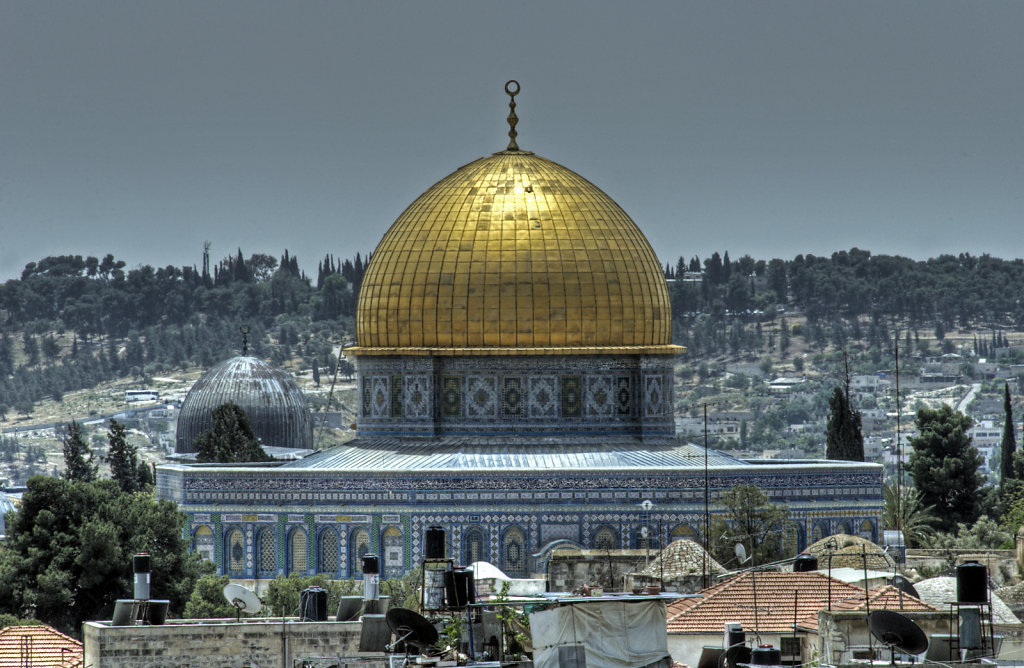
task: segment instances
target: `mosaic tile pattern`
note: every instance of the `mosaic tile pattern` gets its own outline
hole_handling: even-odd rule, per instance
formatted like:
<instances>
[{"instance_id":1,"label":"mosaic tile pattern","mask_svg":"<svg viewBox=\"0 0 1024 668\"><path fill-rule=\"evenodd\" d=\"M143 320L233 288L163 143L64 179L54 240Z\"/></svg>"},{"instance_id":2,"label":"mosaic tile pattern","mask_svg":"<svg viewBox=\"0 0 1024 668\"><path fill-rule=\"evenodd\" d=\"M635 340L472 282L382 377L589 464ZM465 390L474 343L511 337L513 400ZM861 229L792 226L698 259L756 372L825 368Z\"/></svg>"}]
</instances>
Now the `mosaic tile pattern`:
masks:
<instances>
[{"instance_id":1,"label":"mosaic tile pattern","mask_svg":"<svg viewBox=\"0 0 1024 668\"><path fill-rule=\"evenodd\" d=\"M644 379L644 409L645 415L652 416L664 415L665 411L666 400L664 392L663 379L659 376L648 375Z\"/></svg>"},{"instance_id":2,"label":"mosaic tile pattern","mask_svg":"<svg viewBox=\"0 0 1024 668\"><path fill-rule=\"evenodd\" d=\"M510 435L528 432L548 436L605 436L617 434L636 434L645 438L674 435L669 391L673 379L670 360L647 356L577 356L534 358L517 356L491 358L366 356L357 359L364 404L358 423L361 436L418 436L429 437L447 434ZM663 389L657 396L664 408L658 413L643 411L646 396L637 401L637 389L644 387L644 377L659 378ZM375 392L365 393L365 387L373 388L375 378L386 378L390 401L387 412L374 405ZM401 402L401 416L395 402Z\"/></svg>"},{"instance_id":3,"label":"mosaic tile pattern","mask_svg":"<svg viewBox=\"0 0 1024 668\"><path fill-rule=\"evenodd\" d=\"M404 417L416 419L433 417L433 388L429 377L425 375L409 375L405 377L404 412Z\"/></svg>"},{"instance_id":4,"label":"mosaic tile pattern","mask_svg":"<svg viewBox=\"0 0 1024 668\"><path fill-rule=\"evenodd\" d=\"M562 376L561 381L561 417L566 418L577 418L582 416L582 382L580 376Z\"/></svg>"},{"instance_id":5,"label":"mosaic tile pattern","mask_svg":"<svg viewBox=\"0 0 1024 668\"><path fill-rule=\"evenodd\" d=\"M630 377L626 376L618 376L615 382L615 407L616 415L621 416L630 416L632 413L632 406L633 404Z\"/></svg>"},{"instance_id":6,"label":"mosaic tile pattern","mask_svg":"<svg viewBox=\"0 0 1024 668\"><path fill-rule=\"evenodd\" d=\"M375 376L371 378L372 387L371 404L371 416L381 418L388 417L390 413L390 395L388 389L388 378L384 376Z\"/></svg>"},{"instance_id":7,"label":"mosaic tile pattern","mask_svg":"<svg viewBox=\"0 0 1024 668\"><path fill-rule=\"evenodd\" d=\"M402 417L403 413L403 406L402 408L403 398L402 390L403 378L401 375L393 375L390 380L391 384L390 401L390 417L394 418L398 417Z\"/></svg>"},{"instance_id":8,"label":"mosaic tile pattern","mask_svg":"<svg viewBox=\"0 0 1024 668\"><path fill-rule=\"evenodd\" d=\"M524 406L525 404L522 389L522 379L518 377L506 377L502 379L502 416L506 418L522 418L524 415Z\"/></svg>"},{"instance_id":9,"label":"mosaic tile pattern","mask_svg":"<svg viewBox=\"0 0 1024 668\"><path fill-rule=\"evenodd\" d=\"M442 416L447 417L461 417L462 398L461 389L461 378L457 376L443 376L441 384L441 400Z\"/></svg>"},{"instance_id":10,"label":"mosaic tile pattern","mask_svg":"<svg viewBox=\"0 0 1024 668\"><path fill-rule=\"evenodd\" d=\"M608 376L592 376L586 378L587 385L585 395L585 410L588 417L608 417L612 415L615 407L612 385L612 378Z\"/></svg>"},{"instance_id":11,"label":"mosaic tile pattern","mask_svg":"<svg viewBox=\"0 0 1024 668\"><path fill-rule=\"evenodd\" d=\"M528 377L528 404L529 418L553 418L558 416L558 402L559 398L557 380L555 376Z\"/></svg>"},{"instance_id":12,"label":"mosaic tile pattern","mask_svg":"<svg viewBox=\"0 0 1024 668\"><path fill-rule=\"evenodd\" d=\"M465 397L467 418L496 418L498 414L498 403L497 378L493 376L468 376L466 380L466 386Z\"/></svg>"}]
</instances>

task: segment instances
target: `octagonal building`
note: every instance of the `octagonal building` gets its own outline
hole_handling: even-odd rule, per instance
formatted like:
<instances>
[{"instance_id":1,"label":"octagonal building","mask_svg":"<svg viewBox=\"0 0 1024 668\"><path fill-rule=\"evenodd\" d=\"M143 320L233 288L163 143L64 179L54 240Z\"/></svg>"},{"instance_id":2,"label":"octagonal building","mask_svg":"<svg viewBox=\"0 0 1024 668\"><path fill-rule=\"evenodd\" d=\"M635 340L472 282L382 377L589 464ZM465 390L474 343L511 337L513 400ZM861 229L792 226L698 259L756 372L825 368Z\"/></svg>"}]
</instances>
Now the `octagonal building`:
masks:
<instances>
[{"instance_id":1,"label":"octagonal building","mask_svg":"<svg viewBox=\"0 0 1024 668\"><path fill-rule=\"evenodd\" d=\"M508 147L454 170L413 201L384 234L363 277L357 308L357 344L344 351L357 367L356 439L275 467L166 465L159 468L158 494L176 500L189 515L197 548L215 556L219 572L238 579L261 579L294 572L360 578L360 556L370 550L382 555L383 576L394 577L419 566L427 527L438 524L446 531L448 554L457 562L489 561L510 575L543 574L552 549L565 544L586 548L657 548L677 538L704 539L706 497L711 514L722 512L717 496L738 484L758 485L775 503L785 504L792 523L788 535L779 537L794 551L819 537L841 531L876 539L880 530L882 469L880 465L848 462L741 460L676 439L674 430L673 370L683 348L672 344L670 300L660 262L639 228L608 194L570 169L517 147L513 100Z\"/></svg>"}]
</instances>

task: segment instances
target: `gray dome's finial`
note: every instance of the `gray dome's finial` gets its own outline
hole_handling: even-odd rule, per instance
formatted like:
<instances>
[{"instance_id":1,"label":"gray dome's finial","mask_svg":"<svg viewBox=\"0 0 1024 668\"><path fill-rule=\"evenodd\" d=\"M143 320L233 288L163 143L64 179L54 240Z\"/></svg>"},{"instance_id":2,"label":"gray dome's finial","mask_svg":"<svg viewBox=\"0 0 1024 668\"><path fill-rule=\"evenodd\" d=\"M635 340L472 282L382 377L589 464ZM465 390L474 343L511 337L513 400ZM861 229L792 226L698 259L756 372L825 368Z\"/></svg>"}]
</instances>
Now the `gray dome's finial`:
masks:
<instances>
[{"instance_id":1,"label":"gray dome's finial","mask_svg":"<svg viewBox=\"0 0 1024 668\"><path fill-rule=\"evenodd\" d=\"M509 80L505 85L505 91L510 97L509 108L510 106L510 112L507 118L510 128L508 135L510 140L506 150L511 151L516 151L520 150L516 140L517 135L516 126L519 120L515 112L516 105L515 100L515 96L520 92L520 84L515 80Z\"/></svg>"},{"instance_id":2,"label":"gray dome's finial","mask_svg":"<svg viewBox=\"0 0 1024 668\"><path fill-rule=\"evenodd\" d=\"M248 335L252 329L248 326L240 326L239 329L243 336L243 346L242 355L244 356L248 354Z\"/></svg>"}]
</instances>

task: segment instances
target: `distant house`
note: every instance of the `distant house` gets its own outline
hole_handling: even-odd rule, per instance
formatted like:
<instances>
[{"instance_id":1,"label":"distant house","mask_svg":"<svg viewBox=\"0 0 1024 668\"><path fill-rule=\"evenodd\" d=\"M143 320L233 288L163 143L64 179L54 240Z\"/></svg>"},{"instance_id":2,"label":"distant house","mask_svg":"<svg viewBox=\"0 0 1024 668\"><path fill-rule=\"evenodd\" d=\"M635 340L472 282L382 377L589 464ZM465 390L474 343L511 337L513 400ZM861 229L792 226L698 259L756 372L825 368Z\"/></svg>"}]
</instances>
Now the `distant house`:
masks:
<instances>
[{"instance_id":1,"label":"distant house","mask_svg":"<svg viewBox=\"0 0 1024 668\"><path fill-rule=\"evenodd\" d=\"M729 440L736 440L740 439L741 426L744 421L752 423L755 415L750 411L716 411L708 413L707 424L707 435ZM676 419L676 426L677 434L685 436L703 436L705 426L703 417L681 417Z\"/></svg>"},{"instance_id":2,"label":"distant house","mask_svg":"<svg viewBox=\"0 0 1024 668\"><path fill-rule=\"evenodd\" d=\"M769 388L772 393L781 394L789 394L796 390L801 385L807 382L805 378L793 377L779 377L769 382Z\"/></svg>"},{"instance_id":3,"label":"distant house","mask_svg":"<svg viewBox=\"0 0 1024 668\"><path fill-rule=\"evenodd\" d=\"M158 401L160 396L158 390L146 389L142 390L125 390L125 402L129 403L149 401Z\"/></svg>"},{"instance_id":4,"label":"distant house","mask_svg":"<svg viewBox=\"0 0 1024 668\"><path fill-rule=\"evenodd\" d=\"M819 650L819 612L831 610L861 610L869 603L872 610L881 608L937 612L936 608L906 594L902 596L891 585L867 590L818 572L761 572L749 571L704 590L701 597L682 599L669 605L667 609L668 647L673 660L688 665L697 665L704 645L721 647L726 622L740 622L749 640L756 633L762 643L770 643L781 650L783 665L797 665L810 662Z\"/></svg>"},{"instance_id":5,"label":"distant house","mask_svg":"<svg viewBox=\"0 0 1024 668\"><path fill-rule=\"evenodd\" d=\"M83 644L47 625L27 625L25 626L10 626L0 629L0 666L26 668L81 668L83 664Z\"/></svg>"}]
</instances>

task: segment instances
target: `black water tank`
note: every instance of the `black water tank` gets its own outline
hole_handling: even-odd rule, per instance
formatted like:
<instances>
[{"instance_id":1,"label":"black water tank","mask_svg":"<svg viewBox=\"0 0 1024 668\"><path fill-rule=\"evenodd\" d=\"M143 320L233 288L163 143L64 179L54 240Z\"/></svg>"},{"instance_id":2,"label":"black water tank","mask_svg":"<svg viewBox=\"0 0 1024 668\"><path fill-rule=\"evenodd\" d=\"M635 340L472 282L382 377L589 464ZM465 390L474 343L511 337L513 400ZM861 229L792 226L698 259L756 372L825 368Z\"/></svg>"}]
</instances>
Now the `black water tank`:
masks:
<instances>
[{"instance_id":1,"label":"black water tank","mask_svg":"<svg viewBox=\"0 0 1024 668\"><path fill-rule=\"evenodd\" d=\"M318 587L311 587L301 591L300 596L300 621L326 621L327 617L327 605L328 593L325 589Z\"/></svg>"},{"instance_id":2,"label":"black water tank","mask_svg":"<svg viewBox=\"0 0 1024 668\"><path fill-rule=\"evenodd\" d=\"M425 559L445 559L445 531L439 526L431 526L426 530L425 545Z\"/></svg>"},{"instance_id":3,"label":"black water tank","mask_svg":"<svg viewBox=\"0 0 1024 668\"><path fill-rule=\"evenodd\" d=\"M781 650L769 644L761 645L753 649L751 653L751 665L766 666L774 666L781 665Z\"/></svg>"},{"instance_id":4,"label":"black water tank","mask_svg":"<svg viewBox=\"0 0 1024 668\"><path fill-rule=\"evenodd\" d=\"M465 568L458 568L444 573L446 604L448 608L460 608L475 602L475 589L472 570Z\"/></svg>"},{"instance_id":5,"label":"black water tank","mask_svg":"<svg viewBox=\"0 0 1024 668\"><path fill-rule=\"evenodd\" d=\"M794 559L793 570L795 572L808 572L818 570L818 559L813 555L806 553L801 553Z\"/></svg>"},{"instance_id":6,"label":"black water tank","mask_svg":"<svg viewBox=\"0 0 1024 668\"><path fill-rule=\"evenodd\" d=\"M956 570L957 602L962 603L987 603L987 570L985 566L977 562L969 561L959 565Z\"/></svg>"},{"instance_id":7,"label":"black water tank","mask_svg":"<svg viewBox=\"0 0 1024 668\"><path fill-rule=\"evenodd\" d=\"M362 558L362 572L364 575L369 574L379 574L380 570L379 565L379 559L377 555L372 553L367 553Z\"/></svg>"}]
</instances>

